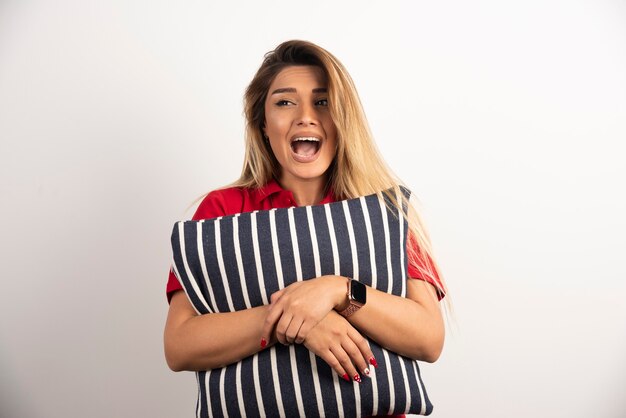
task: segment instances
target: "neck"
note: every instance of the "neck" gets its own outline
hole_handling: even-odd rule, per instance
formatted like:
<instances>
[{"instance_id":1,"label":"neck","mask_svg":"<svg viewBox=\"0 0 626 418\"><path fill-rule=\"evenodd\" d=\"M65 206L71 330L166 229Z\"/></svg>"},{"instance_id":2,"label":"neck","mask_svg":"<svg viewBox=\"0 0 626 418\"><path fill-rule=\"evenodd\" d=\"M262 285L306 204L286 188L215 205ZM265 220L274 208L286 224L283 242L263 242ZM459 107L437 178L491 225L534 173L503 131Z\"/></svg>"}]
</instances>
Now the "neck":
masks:
<instances>
[{"instance_id":1,"label":"neck","mask_svg":"<svg viewBox=\"0 0 626 418\"><path fill-rule=\"evenodd\" d=\"M314 205L320 202L324 197L326 182L326 177L316 179L292 181L292 182L281 179L281 186L286 189L291 191L298 206Z\"/></svg>"}]
</instances>

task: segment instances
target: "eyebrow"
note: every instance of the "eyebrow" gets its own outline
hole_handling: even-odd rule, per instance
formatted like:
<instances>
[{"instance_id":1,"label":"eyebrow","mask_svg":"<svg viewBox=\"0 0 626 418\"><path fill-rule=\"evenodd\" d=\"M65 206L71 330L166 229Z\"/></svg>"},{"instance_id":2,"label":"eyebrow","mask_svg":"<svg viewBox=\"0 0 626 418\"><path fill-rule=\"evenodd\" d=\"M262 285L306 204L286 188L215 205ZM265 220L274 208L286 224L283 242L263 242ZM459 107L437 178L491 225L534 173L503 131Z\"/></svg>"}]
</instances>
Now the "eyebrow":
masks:
<instances>
[{"instance_id":1,"label":"eyebrow","mask_svg":"<svg viewBox=\"0 0 626 418\"><path fill-rule=\"evenodd\" d=\"M271 95L283 93L297 93L297 89L290 87L286 87L288 88L279 88L275 90L271 93ZM326 93L328 92L327 88L316 88L311 91L314 93Z\"/></svg>"}]
</instances>

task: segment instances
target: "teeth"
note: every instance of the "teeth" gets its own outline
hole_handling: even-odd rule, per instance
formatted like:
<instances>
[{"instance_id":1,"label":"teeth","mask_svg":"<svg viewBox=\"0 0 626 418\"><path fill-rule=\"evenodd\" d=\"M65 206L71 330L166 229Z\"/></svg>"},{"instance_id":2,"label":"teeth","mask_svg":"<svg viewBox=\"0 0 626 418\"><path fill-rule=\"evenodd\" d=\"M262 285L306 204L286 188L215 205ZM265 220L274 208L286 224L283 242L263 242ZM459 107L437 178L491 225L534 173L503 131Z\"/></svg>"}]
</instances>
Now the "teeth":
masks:
<instances>
[{"instance_id":1,"label":"teeth","mask_svg":"<svg viewBox=\"0 0 626 418\"><path fill-rule=\"evenodd\" d=\"M313 137L298 137L293 140L293 142L300 141L305 141L318 142L320 141L319 138Z\"/></svg>"}]
</instances>

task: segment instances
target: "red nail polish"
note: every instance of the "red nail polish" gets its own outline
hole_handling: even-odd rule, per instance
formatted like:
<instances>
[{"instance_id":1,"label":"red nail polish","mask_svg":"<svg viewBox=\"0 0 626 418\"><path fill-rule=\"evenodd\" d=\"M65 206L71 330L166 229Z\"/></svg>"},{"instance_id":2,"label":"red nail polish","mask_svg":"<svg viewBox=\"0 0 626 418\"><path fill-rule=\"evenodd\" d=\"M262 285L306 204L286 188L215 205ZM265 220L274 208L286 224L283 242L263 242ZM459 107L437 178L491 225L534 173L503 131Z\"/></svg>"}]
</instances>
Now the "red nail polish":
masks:
<instances>
[{"instance_id":1,"label":"red nail polish","mask_svg":"<svg viewBox=\"0 0 626 418\"><path fill-rule=\"evenodd\" d=\"M350 379L347 373L346 373L341 377L345 380L349 382L350 380Z\"/></svg>"},{"instance_id":2,"label":"red nail polish","mask_svg":"<svg viewBox=\"0 0 626 418\"><path fill-rule=\"evenodd\" d=\"M261 340L260 344L261 348L265 348L267 345L267 340L266 342L265 338L261 338Z\"/></svg>"},{"instance_id":3,"label":"red nail polish","mask_svg":"<svg viewBox=\"0 0 626 418\"><path fill-rule=\"evenodd\" d=\"M354 380L359 383L361 383L361 378L357 372L354 376Z\"/></svg>"},{"instance_id":4,"label":"red nail polish","mask_svg":"<svg viewBox=\"0 0 626 418\"><path fill-rule=\"evenodd\" d=\"M377 367L378 367L378 364L375 358L373 357L372 356L369 360L369 362L372 366Z\"/></svg>"}]
</instances>

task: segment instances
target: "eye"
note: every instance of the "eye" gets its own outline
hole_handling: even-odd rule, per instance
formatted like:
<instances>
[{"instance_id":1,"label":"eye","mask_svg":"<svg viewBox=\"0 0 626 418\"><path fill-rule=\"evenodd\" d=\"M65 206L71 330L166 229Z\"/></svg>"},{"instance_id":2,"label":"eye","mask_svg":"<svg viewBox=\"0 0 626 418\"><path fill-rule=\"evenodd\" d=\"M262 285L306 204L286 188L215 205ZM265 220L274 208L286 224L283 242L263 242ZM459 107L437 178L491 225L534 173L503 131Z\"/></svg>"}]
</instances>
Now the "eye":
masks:
<instances>
[{"instance_id":1,"label":"eye","mask_svg":"<svg viewBox=\"0 0 626 418\"><path fill-rule=\"evenodd\" d=\"M314 103L318 106L322 106L327 107L328 105L328 99L321 99L319 100L318 100Z\"/></svg>"},{"instance_id":2,"label":"eye","mask_svg":"<svg viewBox=\"0 0 626 418\"><path fill-rule=\"evenodd\" d=\"M293 103L287 100L283 99L276 102L276 105L281 107L284 106L288 106L293 105Z\"/></svg>"}]
</instances>

